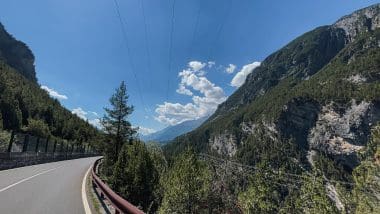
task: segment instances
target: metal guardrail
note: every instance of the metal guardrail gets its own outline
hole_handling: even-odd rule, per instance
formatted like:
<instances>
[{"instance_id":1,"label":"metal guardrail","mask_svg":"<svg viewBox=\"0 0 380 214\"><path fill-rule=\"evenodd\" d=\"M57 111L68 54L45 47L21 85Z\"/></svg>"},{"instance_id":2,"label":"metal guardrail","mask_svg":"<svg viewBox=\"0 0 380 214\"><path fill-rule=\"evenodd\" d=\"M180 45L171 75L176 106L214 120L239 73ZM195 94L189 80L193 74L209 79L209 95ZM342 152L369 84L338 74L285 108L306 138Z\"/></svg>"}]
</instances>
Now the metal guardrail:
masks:
<instances>
[{"instance_id":1,"label":"metal guardrail","mask_svg":"<svg viewBox=\"0 0 380 214\"><path fill-rule=\"evenodd\" d=\"M106 197L111 204L112 204L115 209L115 213L117 214L121 213L134 214L144 214L144 212L139 209L113 191L110 187L101 180L96 173L97 167L101 159L98 159L94 164L92 170L92 180L93 184L99 188L101 197Z\"/></svg>"}]
</instances>

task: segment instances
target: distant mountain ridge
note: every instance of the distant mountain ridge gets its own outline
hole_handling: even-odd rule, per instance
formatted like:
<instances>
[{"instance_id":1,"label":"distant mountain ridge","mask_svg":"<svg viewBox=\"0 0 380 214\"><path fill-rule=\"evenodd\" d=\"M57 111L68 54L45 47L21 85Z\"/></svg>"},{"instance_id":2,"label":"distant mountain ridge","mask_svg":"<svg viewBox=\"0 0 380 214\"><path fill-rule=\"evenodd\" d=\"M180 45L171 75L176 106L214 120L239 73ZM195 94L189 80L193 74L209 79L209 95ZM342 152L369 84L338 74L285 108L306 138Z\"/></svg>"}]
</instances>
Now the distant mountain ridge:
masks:
<instances>
[{"instance_id":1,"label":"distant mountain ridge","mask_svg":"<svg viewBox=\"0 0 380 214\"><path fill-rule=\"evenodd\" d=\"M148 141L153 141L163 143L165 143L172 140L176 137L180 135L184 134L195 129L201 125L208 117L203 117L201 118L196 120L192 120L186 121L176 125L167 127L162 130L159 131L145 136L141 136L141 139L147 142Z\"/></svg>"},{"instance_id":2,"label":"distant mountain ridge","mask_svg":"<svg viewBox=\"0 0 380 214\"><path fill-rule=\"evenodd\" d=\"M32 52L26 44L22 42L17 40L10 34L6 30L0 22L0 60L4 62L16 70L25 77L33 82L37 82L37 80L34 63L35 62L35 58Z\"/></svg>"}]
</instances>

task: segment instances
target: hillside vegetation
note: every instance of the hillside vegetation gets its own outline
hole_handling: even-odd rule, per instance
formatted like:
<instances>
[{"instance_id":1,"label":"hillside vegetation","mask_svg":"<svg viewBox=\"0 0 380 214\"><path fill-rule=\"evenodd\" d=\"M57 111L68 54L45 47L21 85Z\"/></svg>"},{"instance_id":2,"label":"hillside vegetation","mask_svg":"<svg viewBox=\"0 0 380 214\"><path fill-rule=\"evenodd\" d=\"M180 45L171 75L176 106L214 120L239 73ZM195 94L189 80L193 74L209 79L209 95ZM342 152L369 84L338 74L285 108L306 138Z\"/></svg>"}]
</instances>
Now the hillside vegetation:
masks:
<instances>
[{"instance_id":1,"label":"hillside vegetation","mask_svg":"<svg viewBox=\"0 0 380 214\"><path fill-rule=\"evenodd\" d=\"M72 141L83 142L94 144L100 141L101 133L87 122L81 119L62 106L57 99L51 98L45 90L42 90L36 80L34 68L34 56L27 46L23 43L16 40L5 31L2 25L0 25L0 128L9 131L26 132L41 137L55 137Z\"/></svg>"},{"instance_id":2,"label":"hillside vegetation","mask_svg":"<svg viewBox=\"0 0 380 214\"><path fill-rule=\"evenodd\" d=\"M378 182L379 167L377 146L380 115L380 3L363 9L342 18L332 25L319 27L297 38L284 47L267 57L247 78L244 84L222 104L212 116L196 130L175 139L164 148L167 158L175 160L177 155L186 152L188 147L192 147L199 154L206 153L225 161L218 162L206 160L213 175L212 190L217 190L225 197L219 198L226 210L239 210L245 213L378 213L380 199ZM234 162L241 164L238 168L232 166Z\"/></svg>"}]
</instances>

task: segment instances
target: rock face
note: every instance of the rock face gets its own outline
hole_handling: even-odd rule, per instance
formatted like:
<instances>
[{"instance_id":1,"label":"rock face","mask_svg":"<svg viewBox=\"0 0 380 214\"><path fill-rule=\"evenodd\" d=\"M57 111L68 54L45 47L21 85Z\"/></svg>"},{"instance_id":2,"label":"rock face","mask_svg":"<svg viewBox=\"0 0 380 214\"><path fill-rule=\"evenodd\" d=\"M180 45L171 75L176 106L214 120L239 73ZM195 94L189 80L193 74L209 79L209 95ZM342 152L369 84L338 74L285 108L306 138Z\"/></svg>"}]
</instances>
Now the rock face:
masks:
<instances>
[{"instance_id":1,"label":"rock face","mask_svg":"<svg viewBox=\"0 0 380 214\"><path fill-rule=\"evenodd\" d=\"M7 32L2 24L0 22L0 60L4 62L15 69L24 76L28 79L37 82L36 74L35 69L34 63L35 59L32 51L28 48L26 44L22 42L17 40Z\"/></svg>"},{"instance_id":2,"label":"rock face","mask_svg":"<svg viewBox=\"0 0 380 214\"><path fill-rule=\"evenodd\" d=\"M344 30L349 42L353 41L361 32L374 31L375 29L380 27L380 4L377 4L370 7L362 9L351 14L352 15L345 16L338 20L333 26L334 27L339 28Z\"/></svg>"},{"instance_id":3,"label":"rock face","mask_svg":"<svg viewBox=\"0 0 380 214\"><path fill-rule=\"evenodd\" d=\"M294 138L297 144L304 148L308 148L307 139L308 133L311 128L315 125L320 108L319 103L311 99L305 98L297 98L294 99L284 107L283 111L278 121L277 125L281 133L287 138Z\"/></svg>"},{"instance_id":4,"label":"rock face","mask_svg":"<svg viewBox=\"0 0 380 214\"><path fill-rule=\"evenodd\" d=\"M352 168L359 163L358 152L364 149L370 134L370 127L373 122L380 120L380 107L379 105L363 101L357 104L355 100L352 100L352 104L346 109L338 106L333 103L323 107L318 116L318 119L315 126L311 129L307 139L308 139L308 144L310 148L334 156L348 167Z\"/></svg>"},{"instance_id":5,"label":"rock face","mask_svg":"<svg viewBox=\"0 0 380 214\"><path fill-rule=\"evenodd\" d=\"M237 150L237 142L235 136L226 132L225 133L218 135L215 136L209 140L210 145L211 149L221 155L231 157L235 155Z\"/></svg>"}]
</instances>

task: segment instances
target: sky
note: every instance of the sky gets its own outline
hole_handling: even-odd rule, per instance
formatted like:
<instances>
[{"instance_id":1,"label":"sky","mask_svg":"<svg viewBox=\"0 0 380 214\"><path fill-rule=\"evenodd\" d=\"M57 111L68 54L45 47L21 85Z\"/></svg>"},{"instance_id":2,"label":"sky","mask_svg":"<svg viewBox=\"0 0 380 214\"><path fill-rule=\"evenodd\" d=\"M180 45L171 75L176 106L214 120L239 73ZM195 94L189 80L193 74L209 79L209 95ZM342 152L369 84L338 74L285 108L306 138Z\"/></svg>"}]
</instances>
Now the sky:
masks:
<instances>
[{"instance_id":1,"label":"sky","mask_svg":"<svg viewBox=\"0 0 380 214\"><path fill-rule=\"evenodd\" d=\"M246 76L270 54L279 49L298 36L319 26L332 24L339 18L356 10L380 2L378 1L336 0L322 0L318 1L306 0L275 1L269 0L67 0L2 0L0 4L0 19L9 33L27 44L34 51L37 76L40 85L72 112L96 125L104 113L104 108L109 106L109 98L122 81L126 83L129 96L129 102L135 109L130 119L134 126L140 126L140 133L147 134L184 121L198 118L212 114L215 109L244 82Z\"/></svg>"}]
</instances>

